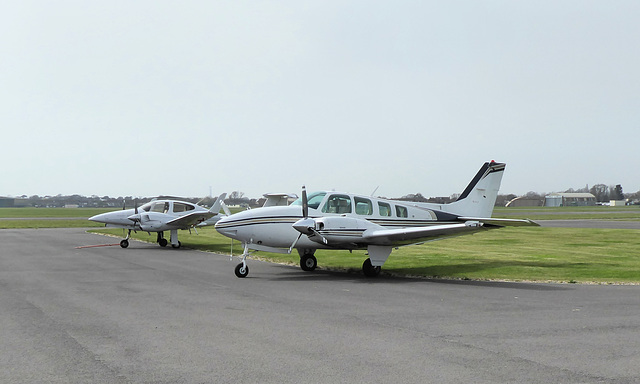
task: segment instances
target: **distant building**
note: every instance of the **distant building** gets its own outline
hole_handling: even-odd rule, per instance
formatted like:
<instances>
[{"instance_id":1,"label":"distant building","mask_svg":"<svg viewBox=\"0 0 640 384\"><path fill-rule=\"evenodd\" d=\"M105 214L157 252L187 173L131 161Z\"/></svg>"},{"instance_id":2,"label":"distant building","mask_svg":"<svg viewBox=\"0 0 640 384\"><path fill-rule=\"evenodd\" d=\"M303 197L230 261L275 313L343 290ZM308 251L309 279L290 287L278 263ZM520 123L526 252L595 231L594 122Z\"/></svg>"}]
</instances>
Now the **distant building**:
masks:
<instances>
[{"instance_id":1,"label":"distant building","mask_svg":"<svg viewBox=\"0 0 640 384\"><path fill-rule=\"evenodd\" d=\"M28 200L26 199L20 198L4 197L0 197L0 207L3 208L25 207L26 207L30 205Z\"/></svg>"},{"instance_id":2,"label":"distant building","mask_svg":"<svg viewBox=\"0 0 640 384\"><path fill-rule=\"evenodd\" d=\"M617 206L626 206L627 204L627 200L611 200L610 202L610 206L614 207Z\"/></svg>"},{"instance_id":3,"label":"distant building","mask_svg":"<svg viewBox=\"0 0 640 384\"><path fill-rule=\"evenodd\" d=\"M8 207L12 207L16 206L14 204L15 199L11 198L4 197L0 197L0 207L4 208Z\"/></svg>"},{"instance_id":4,"label":"distant building","mask_svg":"<svg viewBox=\"0 0 640 384\"><path fill-rule=\"evenodd\" d=\"M540 198L521 196L522 197L517 197L508 202L505 206L508 207L540 207L544 205L544 199Z\"/></svg>"},{"instance_id":5,"label":"distant building","mask_svg":"<svg viewBox=\"0 0 640 384\"><path fill-rule=\"evenodd\" d=\"M552 193L552 194L545 196L545 201L544 206L549 207L574 206L596 206L596 198L593 194L589 193Z\"/></svg>"}]
</instances>

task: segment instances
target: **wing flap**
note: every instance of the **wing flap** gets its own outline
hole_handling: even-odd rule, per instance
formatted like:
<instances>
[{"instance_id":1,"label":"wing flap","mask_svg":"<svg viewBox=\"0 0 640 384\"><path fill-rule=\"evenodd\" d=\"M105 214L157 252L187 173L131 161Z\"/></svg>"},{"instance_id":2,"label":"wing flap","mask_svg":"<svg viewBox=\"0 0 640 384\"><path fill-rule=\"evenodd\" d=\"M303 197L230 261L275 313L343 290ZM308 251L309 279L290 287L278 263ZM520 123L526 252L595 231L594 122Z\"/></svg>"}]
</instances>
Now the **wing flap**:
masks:
<instances>
[{"instance_id":1,"label":"wing flap","mask_svg":"<svg viewBox=\"0 0 640 384\"><path fill-rule=\"evenodd\" d=\"M471 221L475 221L480 222L486 225L495 226L499 226L503 227L506 226L538 226L540 225L529 219L511 219L489 218L483 218L463 217L459 217L460 220Z\"/></svg>"}]
</instances>

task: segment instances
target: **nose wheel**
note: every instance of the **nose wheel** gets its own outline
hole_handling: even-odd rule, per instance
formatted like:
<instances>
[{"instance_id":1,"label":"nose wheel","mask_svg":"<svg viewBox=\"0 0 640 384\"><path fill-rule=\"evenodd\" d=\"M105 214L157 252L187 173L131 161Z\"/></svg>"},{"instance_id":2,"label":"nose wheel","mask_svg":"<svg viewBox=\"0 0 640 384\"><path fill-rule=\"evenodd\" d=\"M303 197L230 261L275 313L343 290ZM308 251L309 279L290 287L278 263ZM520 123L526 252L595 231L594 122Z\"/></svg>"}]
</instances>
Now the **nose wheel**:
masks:
<instances>
[{"instance_id":1,"label":"nose wheel","mask_svg":"<svg viewBox=\"0 0 640 384\"><path fill-rule=\"evenodd\" d=\"M131 234L131 230L129 229L127 233L127 235L125 239L121 240L120 245L123 248L127 248L129 245L129 239ZM123 231L124 233L124 228Z\"/></svg>"},{"instance_id":2,"label":"nose wheel","mask_svg":"<svg viewBox=\"0 0 640 384\"><path fill-rule=\"evenodd\" d=\"M239 278L244 278L248 275L249 271L249 269L246 262L246 259L249 254L249 252L248 243L244 245L244 251L242 255L242 262L238 264L235 268L235 275Z\"/></svg>"},{"instance_id":3,"label":"nose wheel","mask_svg":"<svg viewBox=\"0 0 640 384\"><path fill-rule=\"evenodd\" d=\"M239 263L235 268L235 275L239 278L243 278L247 276L249 272L249 270L248 266L244 263Z\"/></svg>"}]
</instances>

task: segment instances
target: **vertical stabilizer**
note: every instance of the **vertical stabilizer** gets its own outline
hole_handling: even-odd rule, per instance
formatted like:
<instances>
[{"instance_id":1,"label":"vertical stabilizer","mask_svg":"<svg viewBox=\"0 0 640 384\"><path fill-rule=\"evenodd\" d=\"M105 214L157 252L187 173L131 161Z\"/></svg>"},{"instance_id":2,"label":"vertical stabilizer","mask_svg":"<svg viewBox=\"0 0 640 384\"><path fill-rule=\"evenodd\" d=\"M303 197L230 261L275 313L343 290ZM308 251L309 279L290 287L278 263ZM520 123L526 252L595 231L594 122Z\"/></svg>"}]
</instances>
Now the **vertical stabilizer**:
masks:
<instances>
[{"instance_id":1,"label":"vertical stabilizer","mask_svg":"<svg viewBox=\"0 0 640 384\"><path fill-rule=\"evenodd\" d=\"M484 164L460 196L456 201L446 206L446 211L459 215L469 217L487 218L491 217L500 186L506 163L499 163L492 161Z\"/></svg>"}]
</instances>

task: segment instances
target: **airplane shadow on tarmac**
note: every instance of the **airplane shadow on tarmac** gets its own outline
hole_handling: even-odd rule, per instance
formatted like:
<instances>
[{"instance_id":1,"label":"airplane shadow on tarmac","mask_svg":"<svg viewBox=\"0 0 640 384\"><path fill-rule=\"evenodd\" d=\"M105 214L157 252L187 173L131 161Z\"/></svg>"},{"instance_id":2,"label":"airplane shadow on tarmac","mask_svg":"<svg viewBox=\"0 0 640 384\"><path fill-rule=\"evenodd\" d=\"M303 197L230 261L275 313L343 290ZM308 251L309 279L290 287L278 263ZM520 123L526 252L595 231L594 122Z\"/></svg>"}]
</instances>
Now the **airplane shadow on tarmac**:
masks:
<instances>
[{"instance_id":1,"label":"airplane shadow on tarmac","mask_svg":"<svg viewBox=\"0 0 640 384\"><path fill-rule=\"evenodd\" d=\"M336 271L320 269L310 272L300 271L298 268L288 271L268 276L264 274L249 275L247 278L261 278L268 279L272 281L347 281L360 284L443 284L484 287L502 288L528 290L549 291L572 290L572 286L546 283L518 282L494 281L487 281L439 278L411 276L408 272L406 276L401 276L386 274L383 269L382 274L374 278L365 277L360 271Z\"/></svg>"}]
</instances>

